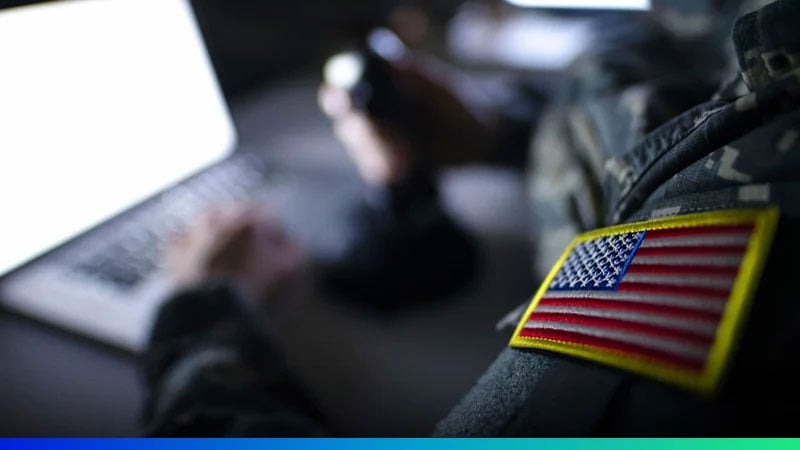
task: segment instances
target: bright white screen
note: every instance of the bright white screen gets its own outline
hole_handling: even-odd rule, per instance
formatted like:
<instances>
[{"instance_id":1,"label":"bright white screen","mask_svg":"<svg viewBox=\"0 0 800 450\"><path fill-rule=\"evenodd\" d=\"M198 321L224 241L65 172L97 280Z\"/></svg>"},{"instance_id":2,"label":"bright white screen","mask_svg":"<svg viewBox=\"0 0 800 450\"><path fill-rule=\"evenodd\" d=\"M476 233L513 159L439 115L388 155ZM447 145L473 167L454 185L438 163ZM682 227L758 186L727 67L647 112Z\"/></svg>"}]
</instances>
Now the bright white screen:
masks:
<instances>
[{"instance_id":1,"label":"bright white screen","mask_svg":"<svg viewBox=\"0 0 800 450\"><path fill-rule=\"evenodd\" d=\"M235 134L188 4L182 0L71 0L0 11L0 205L3 219L0 226L0 274L96 224L225 155L235 143Z\"/></svg>"},{"instance_id":2,"label":"bright white screen","mask_svg":"<svg viewBox=\"0 0 800 450\"><path fill-rule=\"evenodd\" d=\"M651 5L651 0L506 0L510 3L518 6L527 7L560 8L604 9L642 10L648 10Z\"/></svg>"}]
</instances>

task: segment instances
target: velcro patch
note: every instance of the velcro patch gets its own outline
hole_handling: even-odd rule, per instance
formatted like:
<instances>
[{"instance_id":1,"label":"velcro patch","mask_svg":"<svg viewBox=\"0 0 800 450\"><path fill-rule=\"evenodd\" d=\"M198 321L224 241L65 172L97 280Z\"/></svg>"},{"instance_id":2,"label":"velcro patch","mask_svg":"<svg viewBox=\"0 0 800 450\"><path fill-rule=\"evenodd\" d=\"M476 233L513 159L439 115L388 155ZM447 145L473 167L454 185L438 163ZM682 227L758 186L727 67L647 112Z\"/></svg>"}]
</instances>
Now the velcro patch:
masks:
<instances>
[{"instance_id":1,"label":"velcro patch","mask_svg":"<svg viewBox=\"0 0 800 450\"><path fill-rule=\"evenodd\" d=\"M709 394L716 390L741 328L767 256L778 219L778 209L734 210L695 214L610 227L579 235L567 248L538 291L516 329L510 343L512 347L545 349L603 363Z\"/></svg>"}]
</instances>

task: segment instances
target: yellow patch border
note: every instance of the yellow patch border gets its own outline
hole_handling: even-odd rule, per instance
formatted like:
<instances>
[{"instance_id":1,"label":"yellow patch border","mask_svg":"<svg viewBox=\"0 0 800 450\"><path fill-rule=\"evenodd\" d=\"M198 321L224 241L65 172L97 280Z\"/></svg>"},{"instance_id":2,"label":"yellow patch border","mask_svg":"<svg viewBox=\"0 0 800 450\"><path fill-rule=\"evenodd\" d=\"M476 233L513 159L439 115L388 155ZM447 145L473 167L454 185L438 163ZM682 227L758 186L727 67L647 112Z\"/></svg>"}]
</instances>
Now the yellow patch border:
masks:
<instances>
[{"instance_id":1,"label":"yellow patch border","mask_svg":"<svg viewBox=\"0 0 800 450\"><path fill-rule=\"evenodd\" d=\"M516 328L509 345L513 347L543 349L579 357L606 364L694 390L706 395L712 395L718 388L748 312L775 233L779 212L778 208L727 210L693 214L614 226L588 232L577 236L566 249L543 282ZM735 225L753 223L754 227L727 303L722 315L711 350L704 369L700 374L639 358L593 347L561 341L519 336L522 328L571 252L576 245L585 241L605 236L649 230L660 230L692 226Z\"/></svg>"}]
</instances>

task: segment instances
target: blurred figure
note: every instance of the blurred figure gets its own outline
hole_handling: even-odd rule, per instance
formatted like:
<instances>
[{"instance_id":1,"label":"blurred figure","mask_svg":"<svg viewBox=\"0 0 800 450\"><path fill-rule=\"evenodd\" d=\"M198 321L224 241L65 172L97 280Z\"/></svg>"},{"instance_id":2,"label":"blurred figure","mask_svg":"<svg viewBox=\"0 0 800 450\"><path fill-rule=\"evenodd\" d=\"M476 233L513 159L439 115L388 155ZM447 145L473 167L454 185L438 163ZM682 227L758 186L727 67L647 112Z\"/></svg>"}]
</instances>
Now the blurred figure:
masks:
<instances>
[{"instance_id":1,"label":"blurred figure","mask_svg":"<svg viewBox=\"0 0 800 450\"><path fill-rule=\"evenodd\" d=\"M723 389L714 397L703 397L621 371L551 352L507 349L436 429L436 434L452 436L565 435L688 435L795 434L800 393L794 379L794 355L798 344L796 290L785 281L800 269L793 255L800 247L794 232L800 212L796 199L800 148L796 132L800 99L800 37L794 27L800 17L800 3L782 0L737 19L733 33L736 61L726 59L725 44L710 33L683 37L672 30L663 15L602 18L591 47L564 75L562 86L535 121L537 131L529 148L525 138L535 124L525 123L501 104L481 110L452 88L444 71L411 54L392 62L390 75L407 96L403 101L428 122L422 139L400 124L375 119L353 103L353 96L340 87L325 84L320 91L320 103L364 178L389 192L377 209L387 211L402 205L401 221L423 217L439 168L468 161L528 163L532 212L535 218L536 274L546 273L575 234L598 227L701 211L780 205L784 215L745 331L738 336L742 343ZM195 287L165 305L154 331L148 370L152 393L147 416L152 434L279 434L312 435L321 431L319 416L293 385L252 314L253 298L272 297L296 270L298 258L292 248L267 221L242 213L208 219L224 231L191 233L180 247L195 263L177 271ZM392 261L394 253L379 245L357 246L379 261ZM204 277L227 276L233 284L204 284ZM369 242L393 241L395 233L374 233ZM391 229L397 215L382 216L389 223L371 229ZM418 233L404 243L418 249ZM386 288L378 282L369 289Z\"/></svg>"},{"instance_id":2,"label":"blurred figure","mask_svg":"<svg viewBox=\"0 0 800 450\"><path fill-rule=\"evenodd\" d=\"M324 274L326 287L348 301L358 301L365 306L396 307L443 297L470 281L476 274L476 252L471 238L446 215L440 202L435 174L442 165L479 159L473 154L486 152L491 145L490 120L467 108L448 86L447 81L418 70L412 55L396 35L385 29L377 29L370 34L363 49L334 56L325 67L326 84L319 91L319 106L333 119L335 134L344 144L363 179L375 187L372 197L353 213L356 238L344 256L326 267Z\"/></svg>"},{"instance_id":3,"label":"blurred figure","mask_svg":"<svg viewBox=\"0 0 800 450\"><path fill-rule=\"evenodd\" d=\"M172 277L183 293L175 296L162 308L151 333L149 351L144 359L144 376L151 388L144 410L145 434L198 436L203 435L242 435L305 436L325 433L318 411L293 381L280 354L271 343L268 324L274 320L279 311L278 303L288 285L300 275L303 265L302 257L296 248L275 225L268 212L251 205L238 205L210 213L199 220L195 227L176 237L171 250L168 265ZM243 419L228 420L241 414ZM260 417L263 413L269 416L265 421Z\"/></svg>"}]
</instances>

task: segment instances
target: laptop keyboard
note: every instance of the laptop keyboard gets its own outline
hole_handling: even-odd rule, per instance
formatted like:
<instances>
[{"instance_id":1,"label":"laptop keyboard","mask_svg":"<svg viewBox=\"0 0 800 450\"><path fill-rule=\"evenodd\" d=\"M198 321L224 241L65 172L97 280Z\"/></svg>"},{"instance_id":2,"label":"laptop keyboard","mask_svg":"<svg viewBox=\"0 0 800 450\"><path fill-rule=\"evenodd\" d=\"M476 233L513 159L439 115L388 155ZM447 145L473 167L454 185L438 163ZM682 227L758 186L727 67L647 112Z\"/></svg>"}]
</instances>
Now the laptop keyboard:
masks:
<instances>
[{"instance_id":1,"label":"laptop keyboard","mask_svg":"<svg viewBox=\"0 0 800 450\"><path fill-rule=\"evenodd\" d=\"M267 169L262 159L250 154L238 154L220 163L180 185L168 190L159 197L149 201L119 219L89 234L66 253L66 264L75 275L94 279L122 290L129 289L155 271L162 268L164 250L172 235L188 225L199 215L215 206L238 201L265 201L276 202L288 179L287 175L273 168Z\"/></svg>"}]
</instances>

